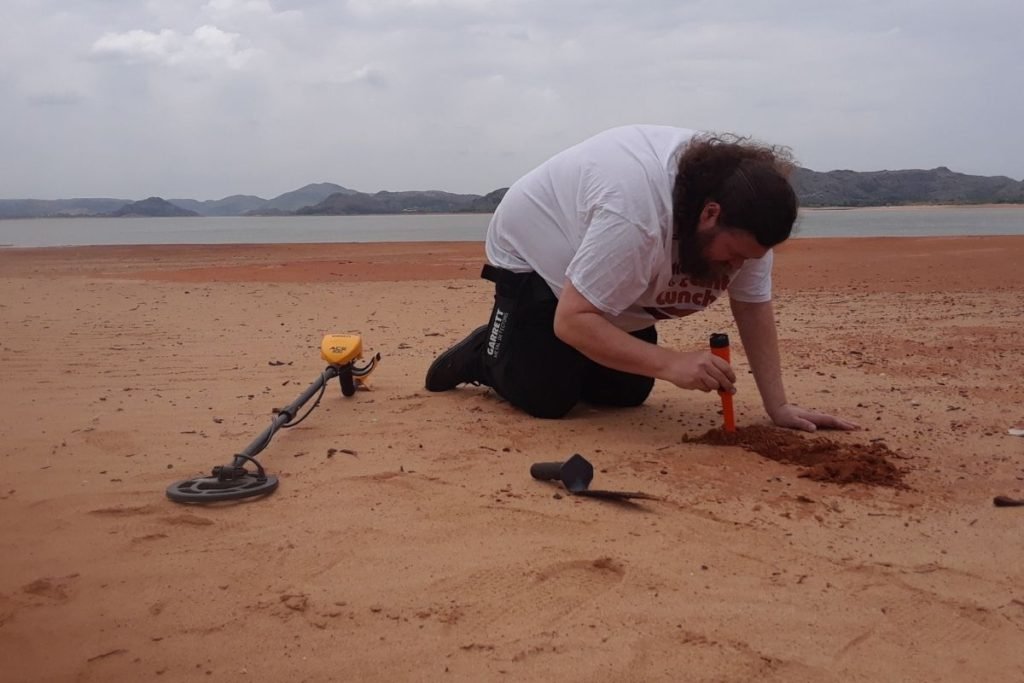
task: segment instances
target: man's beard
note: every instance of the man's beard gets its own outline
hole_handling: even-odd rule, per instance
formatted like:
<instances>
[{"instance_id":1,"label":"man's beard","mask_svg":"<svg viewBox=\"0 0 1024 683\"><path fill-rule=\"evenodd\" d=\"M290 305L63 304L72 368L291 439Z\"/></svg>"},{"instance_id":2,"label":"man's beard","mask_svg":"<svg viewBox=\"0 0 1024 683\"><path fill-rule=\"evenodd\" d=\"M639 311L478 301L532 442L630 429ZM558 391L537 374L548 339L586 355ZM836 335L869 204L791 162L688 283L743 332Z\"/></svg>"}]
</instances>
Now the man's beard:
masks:
<instances>
[{"instance_id":1,"label":"man's beard","mask_svg":"<svg viewBox=\"0 0 1024 683\"><path fill-rule=\"evenodd\" d=\"M704 254L706 250L718 232L718 227L703 233L696 230L690 235L680 235L678 239L678 251L679 267L681 272L699 280L708 280L731 274L732 270L728 264L713 262L707 259Z\"/></svg>"}]
</instances>

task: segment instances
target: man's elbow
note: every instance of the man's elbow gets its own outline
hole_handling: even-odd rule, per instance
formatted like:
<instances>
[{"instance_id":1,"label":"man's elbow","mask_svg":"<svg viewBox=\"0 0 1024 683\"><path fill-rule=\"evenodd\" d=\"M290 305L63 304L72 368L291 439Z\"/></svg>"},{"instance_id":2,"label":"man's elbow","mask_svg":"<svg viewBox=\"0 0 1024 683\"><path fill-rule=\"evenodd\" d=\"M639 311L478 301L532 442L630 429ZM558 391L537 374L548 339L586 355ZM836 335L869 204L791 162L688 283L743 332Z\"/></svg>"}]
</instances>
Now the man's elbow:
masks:
<instances>
[{"instance_id":1,"label":"man's elbow","mask_svg":"<svg viewBox=\"0 0 1024 683\"><path fill-rule=\"evenodd\" d=\"M577 312L556 310L554 318L553 329L555 335L558 339L572 347L578 349L585 344L588 324L587 315Z\"/></svg>"},{"instance_id":2,"label":"man's elbow","mask_svg":"<svg viewBox=\"0 0 1024 683\"><path fill-rule=\"evenodd\" d=\"M556 311L553 324L553 330L556 337L565 343L574 346L571 340L573 337L573 326L569 316L562 314Z\"/></svg>"}]
</instances>

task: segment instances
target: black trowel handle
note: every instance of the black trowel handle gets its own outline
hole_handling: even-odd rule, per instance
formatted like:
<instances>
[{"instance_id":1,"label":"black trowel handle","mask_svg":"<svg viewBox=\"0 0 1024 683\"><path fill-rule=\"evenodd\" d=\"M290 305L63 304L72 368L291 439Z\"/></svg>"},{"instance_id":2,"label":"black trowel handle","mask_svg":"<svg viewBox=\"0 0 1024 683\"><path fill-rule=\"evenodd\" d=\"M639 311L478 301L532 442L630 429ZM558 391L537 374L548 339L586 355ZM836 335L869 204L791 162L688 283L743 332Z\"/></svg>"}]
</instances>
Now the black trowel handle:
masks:
<instances>
[{"instance_id":1,"label":"black trowel handle","mask_svg":"<svg viewBox=\"0 0 1024 683\"><path fill-rule=\"evenodd\" d=\"M574 493L587 489L593 478L594 471L592 465L581 454L575 454L563 462L544 462L532 464L530 471L533 478L541 480L557 480L562 482L566 489Z\"/></svg>"},{"instance_id":2,"label":"black trowel handle","mask_svg":"<svg viewBox=\"0 0 1024 683\"><path fill-rule=\"evenodd\" d=\"M564 461L557 461L555 462L544 462L534 463L530 468L530 473L533 478L544 481L561 480L561 471Z\"/></svg>"}]
</instances>

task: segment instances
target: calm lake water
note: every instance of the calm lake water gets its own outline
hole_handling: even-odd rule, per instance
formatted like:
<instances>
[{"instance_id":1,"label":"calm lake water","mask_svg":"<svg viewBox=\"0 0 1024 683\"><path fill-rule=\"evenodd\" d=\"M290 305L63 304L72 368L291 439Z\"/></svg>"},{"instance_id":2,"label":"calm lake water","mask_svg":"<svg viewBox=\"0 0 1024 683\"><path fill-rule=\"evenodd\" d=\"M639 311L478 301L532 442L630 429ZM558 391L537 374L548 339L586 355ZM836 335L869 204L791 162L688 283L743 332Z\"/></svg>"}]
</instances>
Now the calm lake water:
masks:
<instances>
[{"instance_id":1,"label":"calm lake water","mask_svg":"<svg viewBox=\"0 0 1024 683\"><path fill-rule=\"evenodd\" d=\"M483 241L490 215L485 214L288 217L99 218L35 219L0 220L0 246L20 247L147 244L301 243L397 241ZM795 237L1014 235L1024 235L1024 207L914 207L910 208L819 209L802 210Z\"/></svg>"}]
</instances>

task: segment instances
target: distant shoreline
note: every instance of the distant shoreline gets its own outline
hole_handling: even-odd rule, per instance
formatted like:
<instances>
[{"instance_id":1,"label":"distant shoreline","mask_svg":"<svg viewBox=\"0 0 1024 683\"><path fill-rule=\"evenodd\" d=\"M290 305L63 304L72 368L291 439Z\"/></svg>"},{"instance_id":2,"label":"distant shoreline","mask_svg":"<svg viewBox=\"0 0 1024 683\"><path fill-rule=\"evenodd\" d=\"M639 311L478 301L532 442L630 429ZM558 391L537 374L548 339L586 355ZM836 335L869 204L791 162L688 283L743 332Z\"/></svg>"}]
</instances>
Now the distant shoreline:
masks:
<instances>
[{"instance_id":1,"label":"distant shoreline","mask_svg":"<svg viewBox=\"0 0 1024 683\"><path fill-rule=\"evenodd\" d=\"M890 211L928 209L936 208L943 209L968 209L1001 208L1024 209L1024 203L988 203L968 204L964 203L948 204L934 203L936 204L910 204L888 205L856 206L800 206L801 210L820 211L865 210L885 210Z\"/></svg>"},{"instance_id":2,"label":"distant shoreline","mask_svg":"<svg viewBox=\"0 0 1024 683\"><path fill-rule=\"evenodd\" d=\"M400 242L443 241L483 241L491 218L491 214L415 214L351 215L295 217L212 217L140 218L82 221L33 219L0 221L0 243L23 247L33 247L118 244L244 244ZM836 208L810 208L800 212L794 237L935 236L1024 235L1024 204L1005 208L994 206L928 206L870 207L866 209Z\"/></svg>"},{"instance_id":3,"label":"distant shoreline","mask_svg":"<svg viewBox=\"0 0 1024 683\"><path fill-rule=\"evenodd\" d=\"M98 215L54 215L32 216L0 216L0 221L9 220L29 220L98 219L171 219L175 220L190 219L304 219L378 217L427 216L491 215L492 211L427 212L410 212L406 211L398 213L361 213L339 214L297 214L291 213L281 214L227 215L165 216L153 216L138 214L120 216Z\"/></svg>"},{"instance_id":4,"label":"distant shoreline","mask_svg":"<svg viewBox=\"0 0 1024 683\"><path fill-rule=\"evenodd\" d=\"M243 215L211 216L207 215L187 216L157 216L135 215L115 216L91 215L4 216L0 216L0 221L31 220L60 220L133 219L220 219L224 218L237 219L264 219L268 218L299 219L342 217L347 218L367 216L379 217L396 216L447 216L470 215L488 215L494 212L488 211L432 212L414 212L407 211L398 213L315 214ZM986 203L970 204L966 203L948 204L925 204L874 205L856 206L800 206L801 211L848 211L852 210L909 211L924 209L1024 209L1024 203Z\"/></svg>"}]
</instances>

